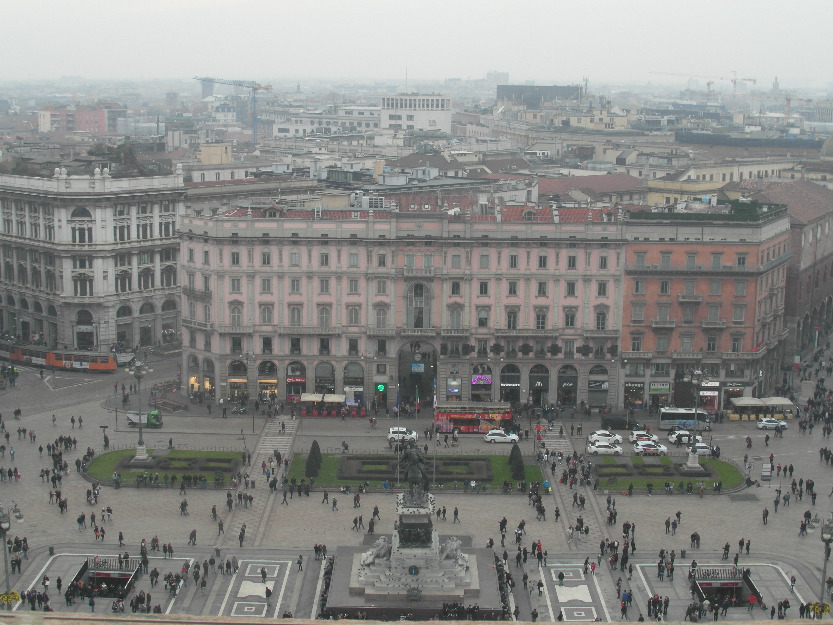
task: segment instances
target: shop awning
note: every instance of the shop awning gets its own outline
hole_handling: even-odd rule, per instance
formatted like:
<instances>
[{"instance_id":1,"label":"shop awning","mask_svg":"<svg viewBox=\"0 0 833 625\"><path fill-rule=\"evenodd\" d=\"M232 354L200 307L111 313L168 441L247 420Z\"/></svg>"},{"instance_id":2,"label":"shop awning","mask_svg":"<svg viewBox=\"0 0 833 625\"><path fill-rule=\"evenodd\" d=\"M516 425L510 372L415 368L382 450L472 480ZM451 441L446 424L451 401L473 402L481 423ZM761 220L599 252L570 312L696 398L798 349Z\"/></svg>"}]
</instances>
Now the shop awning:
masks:
<instances>
[{"instance_id":1,"label":"shop awning","mask_svg":"<svg viewBox=\"0 0 833 625\"><path fill-rule=\"evenodd\" d=\"M763 398L762 400L766 406L773 407L794 407L794 403L787 398L781 397L769 397L767 398Z\"/></svg>"},{"instance_id":2,"label":"shop awning","mask_svg":"<svg viewBox=\"0 0 833 625\"><path fill-rule=\"evenodd\" d=\"M301 396L301 402L320 402L324 401L324 394L318 393L303 393Z\"/></svg>"},{"instance_id":3,"label":"shop awning","mask_svg":"<svg viewBox=\"0 0 833 625\"><path fill-rule=\"evenodd\" d=\"M323 401L327 403L337 403L344 404L346 398L344 394L325 394Z\"/></svg>"},{"instance_id":4,"label":"shop awning","mask_svg":"<svg viewBox=\"0 0 833 625\"><path fill-rule=\"evenodd\" d=\"M736 398L731 398L731 402L738 407L761 407L765 406L764 402L761 399L752 397L734 397Z\"/></svg>"}]
</instances>

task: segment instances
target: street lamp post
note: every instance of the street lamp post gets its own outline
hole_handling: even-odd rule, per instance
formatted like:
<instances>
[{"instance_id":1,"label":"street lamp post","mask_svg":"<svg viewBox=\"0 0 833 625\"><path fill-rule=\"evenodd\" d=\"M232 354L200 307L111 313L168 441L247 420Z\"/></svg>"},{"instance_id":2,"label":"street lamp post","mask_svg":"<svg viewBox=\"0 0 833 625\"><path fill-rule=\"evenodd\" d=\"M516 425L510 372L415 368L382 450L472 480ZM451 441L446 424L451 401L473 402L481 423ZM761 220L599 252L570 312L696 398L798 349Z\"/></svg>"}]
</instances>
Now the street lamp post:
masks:
<instances>
[{"instance_id":1,"label":"street lamp post","mask_svg":"<svg viewBox=\"0 0 833 625\"><path fill-rule=\"evenodd\" d=\"M824 544L823 561L819 599L819 603L824 603L825 597L825 591L827 575L827 566L831 550L831 544L833 541L833 515L823 522L820 534L821 539Z\"/></svg>"},{"instance_id":2,"label":"street lamp post","mask_svg":"<svg viewBox=\"0 0 833 625\"><path fill-rule=\"evenodd\" d=\"M697 441L697 437L700 433L699 409L700 401L700 392L699 388L703 382L709 381L710 377L702 371L698 370L689 370L684 379L695 386L694 427L694 434L689 440L690 446L691 444L688 465L690 466L699 465L699 456L695 452L695 444Z\"/></svg>"},{"instance_id":3,"label":"street lamp post","mask_svg":"<svg viewBox=\"0 0 833 625\"><path fill-rule=\"evenodd\" d=\"M10 528L10 517L8 512L4 507L0 506L0 529L2 532L2 536L3 542L2 547L4 558L5 588L7 597L11 594L10 577L8 558L8 549L6 545L7 533ZM8 610L11 610L11 603L9 600L6 604Z\"/></svg>"},{"instance_id":4,"label":"street lamp post","mask_svg":"<svg viewBox=\"0 0 833 625\"><path fill-rule=\"evenodd\" d=\"M147 459L147 453L145 444L143 438L143 433L141 393L141 381L145 375L154 371L147 364L141 361L134 361L132 368L128 368L128 372L133 375L137 382L137 393L139 405L138 416L138 426L139 438L136 450L135 460L140 461Z\"/></svg>"}]
</instances>

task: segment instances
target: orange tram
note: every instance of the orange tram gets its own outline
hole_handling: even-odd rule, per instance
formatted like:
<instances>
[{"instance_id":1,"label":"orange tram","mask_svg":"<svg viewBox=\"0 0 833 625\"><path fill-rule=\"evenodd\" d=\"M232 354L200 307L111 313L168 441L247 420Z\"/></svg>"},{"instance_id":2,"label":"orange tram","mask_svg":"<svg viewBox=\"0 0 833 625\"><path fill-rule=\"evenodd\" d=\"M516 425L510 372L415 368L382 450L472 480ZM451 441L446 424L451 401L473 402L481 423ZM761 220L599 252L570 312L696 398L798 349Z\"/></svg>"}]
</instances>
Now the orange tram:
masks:
<instances>
[{"instance_id":1,"label":"orange tram","mask_svg":"<svg viewBox=\"0 0 833 625\"><path fill-rule=\"evenodd\" d=\"M109 353L61 350L51 349L44 346L28 345L22 346L0 341L0 359L7 360L12 363L36 367L57 368L74 371L95 372L114 372L117 368L117 363L113 354Z\"/></svg>"}]
</instances>

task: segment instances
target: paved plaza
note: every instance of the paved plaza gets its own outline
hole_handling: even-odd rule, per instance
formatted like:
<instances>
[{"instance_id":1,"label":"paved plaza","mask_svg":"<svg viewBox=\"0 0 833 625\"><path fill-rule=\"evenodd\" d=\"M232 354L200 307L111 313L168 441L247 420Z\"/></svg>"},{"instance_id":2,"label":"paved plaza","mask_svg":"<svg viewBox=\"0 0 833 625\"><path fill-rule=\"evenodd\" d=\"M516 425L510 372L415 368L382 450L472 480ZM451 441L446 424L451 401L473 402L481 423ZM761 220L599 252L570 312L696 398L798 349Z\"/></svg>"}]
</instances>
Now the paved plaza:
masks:
<instances>
[{"instance_id":1,"label":"paved plaza","mask_svg":"<svg viewBox=\"0 0 833 625\"><path fill-rule=\"evenodd\" d=\"M287 416L267 425L263 417L251 415L222 417L216 408L210 415L204 405L190 404L184 414L166 416L162 430L144 430L148 448L167 448L169 437L177 448L247 450L252 452L253 506L225 509L226 490L137 489L103 487L97 506L86 504L87 481L75 471L74 462L89 447L101 452L104 425L113 448L135 445L138 432L108 408L114 385L133 381L127 372L99 376L62 374L58 379L23 368L17 386L0 394L0 409L10 437L0 468L18 467L21 480L0 482L0 502L7 506L16 501L25 517L22 523L11 522L10 536L27 537L31 548L19 574L11 578L15 590L40 589L44 574L51 579L50 598L55 611L89 612L86 602L68 606L54 587L59 575L66 585L88 556L138 555L140 542L155 537L174 548L173 560L152 551L150 565L162 574L199 565L219 552L221 559L236 557L240 569L231 575L209 572L204 592L192 581L175 596L142 575L133 592L146 591L165 614L279 617L288 611L297 617L313 618L321 581L321 562L314 559L312 546L323 542L331 553L339 546L360 546L365 539L352 529L353 518L362 513L365 525L378 504L377 534L393 533L394 496L375 491L363 496L360 509L353 508L352 497L330 492L330 503L322 503L322 493L314 490L309 497L294 497L282 506L280 492L270 495L259 465L276 450L303 454L316 439L324 452L336 452L344 440L352 452L387 451L385 432L394 422L381 413L375 431L364 419L292 420ZM790 487L776 478L760 487L722 495L626 496L612 492L619 520L614 527L606 524L606 494L582 488L589 502L581 513L590 530L588 539L568 540L567 527L577 516L568 487L559 484L545 500L548 521L538 521L524 494L468 494L450 489L436 489L437 506L459 507L460 524L437 522L440 536L469 535L474 546L485 547L490 537L500 544L498 521L506 515L510 530L507 536L508 568L517 582L513 600L525 621L536 608L543 620L554 620L561 613L567 621L622 620L615 584L619 576L635 597L627 618L647 617L647 597L656 593L670 598L669 620L682 620L690 598L686 573L692 558L701 566L723 565L721 547L728 541L734 555L740 537L751 540L750 553L740 555L740 566L750 568L768 606L790 597L794 617L800 603L818 598L822 547L817 532L799 537L799 524L806 509L824 518L833 508L833 469L819 461L819 448L831 444L820 435L801 435L793 424L782 439L773 438L767 446L753 422L734 422L716 426L712 435L723 456L742 464L746 435L754 438L750 456L753 477L760 474L760 463L774 453L776 464L793 465L795 478L814 479L819 497L814 507L808 497L773 511L774 489ZM77 438L77 449L64 455L71 468L62 489L70 508L64 515L49 500L50 485L38 476L51 462L37 450L61 434ZM603 560L594 576L583 571L584 559L596 560L600 539L622 539L621 524L626 521L636 524L632 579ZM512 531L523 518L527 523L522 545L540 540L549 554L546 568L533 559L517 568ZM510 446L486 445L479 436L463 436L459 449L429 449L429 466L432 453L507 453ZM103 523L107 536L98 542L90 528L79 530L76 517L112 507L112 517ZM660 549L688 550L685 559L678 554L675 580L657 578L656 565ZM179 354L155 356L154 373L142 385L176 376ZM583 438L549 437L551 448L583 451ZM680 510L682 523L675 535L665 533L664 520ZM733 609L723 620L750 620L746 609ZM426 415L407 424L421 433L430 423ZM210 516L211 506L216 504L224 524L224 534ZM701 536L700 549L691 549L689 535L696 530ZM35 431L35 443L17 434L22 427ZM584 422L585 434L598 427L598 416ZM95 612L110 612L110 602L102 599ZM763 526L761 516L764 505L770 508L769 523ZM525 592L520 581L526 571L532 588ZM181 515L179 505L187 497L190 515ZM83 416L83 428L70 426L72 417ZM522 452L532 453L533 441L522 441ZM196 545L188 545L190 531L197 530ZM118 548L118 532L123 532L126 547ZM794 575L798 581L793 595L788 580ZM13 420L12 411L21 408L22 420ZM246 533L241 547L238 534L245 523ZM268 604L264 593L267 585L273 592ZM303 555L303 570L298 571L297 556ZM564 585L559 587L558 572L564 572ZM332 509L332 497L338 498L338 511ZM553 520L556 506L560 509L560 521Z\"/></svg>"}]
</instances>

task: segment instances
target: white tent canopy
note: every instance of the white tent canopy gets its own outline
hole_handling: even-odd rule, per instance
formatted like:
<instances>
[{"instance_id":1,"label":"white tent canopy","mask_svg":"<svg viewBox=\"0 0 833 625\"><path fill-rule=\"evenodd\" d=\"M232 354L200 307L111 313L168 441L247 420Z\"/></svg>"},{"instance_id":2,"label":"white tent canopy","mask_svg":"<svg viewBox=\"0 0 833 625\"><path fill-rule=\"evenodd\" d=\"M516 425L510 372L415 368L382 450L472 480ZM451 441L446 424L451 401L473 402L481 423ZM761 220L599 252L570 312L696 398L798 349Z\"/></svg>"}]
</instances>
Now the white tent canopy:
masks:
<instances>
[{"instance_id":1,"label":"white tent canopy","mask_svg":"<svg viewBox=\"0 0 833 625\"><path fill-rule=\"evenodd\" d=\"M333 394L311 393L303 393L301 396L301 402L315 402L334 403L343 404L345 401L345 394Z\"/></svg>"},{"instance_id":2,"label":"white tent canopy","mask_svg":"<svg viewBox=\"0 0 833 625\"><path fill-rule=\"evenodd\" d=\"M794 407L794 403L787 398L779 397L769 397L767 398L763 398L762 400L766 406L771 407Z\"/></svg>"},{"instance_id":3,"label":"white tent canopy","mask_svg":"<svg viewBox=\"0 0 833 625\"><path fill-rule=\"evenodd\" d=\"M761 399L752 397L736 397L731 399L731 402L737 407L761 407L765 406L764 402Z\"/></svg>"}]
</instances>

